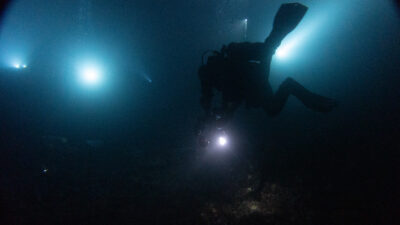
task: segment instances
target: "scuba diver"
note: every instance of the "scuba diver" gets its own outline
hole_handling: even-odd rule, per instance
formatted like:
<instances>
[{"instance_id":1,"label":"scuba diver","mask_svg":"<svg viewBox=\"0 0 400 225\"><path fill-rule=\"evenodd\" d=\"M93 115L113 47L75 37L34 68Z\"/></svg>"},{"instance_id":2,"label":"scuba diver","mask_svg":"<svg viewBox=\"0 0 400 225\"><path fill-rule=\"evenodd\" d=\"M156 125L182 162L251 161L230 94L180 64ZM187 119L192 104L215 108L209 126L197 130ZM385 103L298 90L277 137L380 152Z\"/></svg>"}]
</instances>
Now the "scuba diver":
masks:
<instances>
[{"instance_id":1,"label":"scuba diver","mask_svg":"<svg viewBox=\"0 0 400 225\"><path fill-rule=\"evenodd\" d=\"M314 111L321 112L330 112L337 104L335 100L316 94L308 90L292 78L287 78L279 87L274 94L268 80L271 61L276 49L280 46L281 42L301 21L308 9L306 6L298 3L289 3L281 5L274 19L273 28L270 34L263 42L251 43L247 42L239 43L232 43L227 46L223 46L220 51L212 51L212 55L207 58L207 64L203 62L198 71L198 75L201 82L201 97L200 102L205 114L200 120L199 132L201 132L203 126L207 123L218 121L220 127L233 116L234 111L244 102L247 108L262 108L269 116L275 116L279 114L283 108L289 96L292 95L299 99L305 106ZM220 92L221 98L221 103L217 106L213 107L213 99L215 90Z\"/></svg>"}]
</instances>

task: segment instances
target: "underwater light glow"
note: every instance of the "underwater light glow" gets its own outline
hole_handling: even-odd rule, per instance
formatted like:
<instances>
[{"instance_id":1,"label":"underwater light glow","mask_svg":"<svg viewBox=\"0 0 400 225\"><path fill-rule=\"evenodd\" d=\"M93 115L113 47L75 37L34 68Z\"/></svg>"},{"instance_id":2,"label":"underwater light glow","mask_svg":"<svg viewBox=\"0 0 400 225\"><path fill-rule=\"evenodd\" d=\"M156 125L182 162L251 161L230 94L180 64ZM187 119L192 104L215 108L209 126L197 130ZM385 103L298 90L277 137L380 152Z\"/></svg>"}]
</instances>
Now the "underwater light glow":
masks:
<instances>
[{"instance_id":1,"label":"underwater light glow","mask_svg":"<svg viewBox=\"0 0 400 225\"><path fill-rule=\"evenodd\" d=\"M281 44L278 48L275 53L275 56L279 59L288 59L293 53L299 45L303 42L305 38L308 34L308 32L304 31L302 32L296 32L292 35L291 35L281 43Z\"/></svg>"},{"instance_id":2,"label":"underwater light glow","mask_svg":"<svg viewBox=\"0 0 400 225\"><path fill-rule=\"evenodd\" d=\"M91 64L90 65L86 65L81 68L79 76L80 76L80 79L83 84L91 86L95 86L100 84L102 80L102 74L101 70L98 66Z\"/></svg>"},{"instance_id":3,"label":"underwater light glow","mask_svg":"<svg viewBox=\"0 0 400 225\"><path fill-rule=\"evenodd\" d=\"M218 139L218 144L221 146L225 146L227 143L227 138L223 136L220 136Z\"/></svg>"},{"instance_id":4,"label":"underwater light glow","mask_svg":"<svg viewBox=\"0 0 400 225\"><path fill-rule=\"evenodd\" d=\"M148 75L144 74L144 77L148 83L152 83L152 80Z\"/></svg>"},{"instance_id":5,"label":"underwater light glow","mask_svg":"<svg viewBox=\"0 0 400 225\"><path fill-rule=\"evenodd\" d=\"M99 80L99 72L96 68L92 67L87 67L89 68L85 68L83 74L83 78L86 83L93 84L98 82Z\"/></svg>"},{"instance_id":6,"label":"underwater light glow","mask_svg":"<svg viewBox=\"0 0 400 225\"><path fill-rule=\"evenodd\" d=\"M288 61L289 59L293 59L301 55L305 54L306 49L310 50L308 45L316 35L316 32L325 21L326 15L317 15L309 16L311 15L306 16L303 20L294 31L287 35L276 50L274 57L280 61ZM319 18L312 21L311 18Z\"/></svg>"},{"instance_id":7,"label":"underwater light glow","mask_svg":"<svg viewBox=\"0 0 400 225\"><path fill-rule=\"evenodd\" d=\"M11 66L14 67L16 69L23 69L27 68L27 65L25 64L15 63Z\"/></svg>"}]
</instances>

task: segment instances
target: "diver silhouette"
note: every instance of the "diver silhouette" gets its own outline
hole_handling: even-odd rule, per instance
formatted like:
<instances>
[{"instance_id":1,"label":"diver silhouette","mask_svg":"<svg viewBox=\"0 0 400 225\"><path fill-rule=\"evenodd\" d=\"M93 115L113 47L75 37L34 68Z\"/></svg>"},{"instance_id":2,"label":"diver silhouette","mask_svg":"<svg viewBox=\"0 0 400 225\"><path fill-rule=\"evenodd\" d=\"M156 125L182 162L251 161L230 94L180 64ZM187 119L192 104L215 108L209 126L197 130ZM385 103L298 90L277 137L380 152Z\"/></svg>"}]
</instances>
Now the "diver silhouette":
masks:
<instances>
[{"instance_id":1,"label":"diver silhouette","mask_svg":"<svg viewBox=\"0 0 400 225\"><path fill-rule=\"evenodd\" d=\"M279 87L274 94L268 80L272 57L282 41L301 21L308 9L306 6L298 3L290 3L281 5L274 19L273 28L269 36L262 42L252 43L248 42L236 43L231 43L227 46L223 46L220 51L213 51L211 55L207 58L207 64L203 62L198 71L198 75L201 82L201 89L202 93L200 102L207 116L217 113L223 116L226 121L231 117L236 109L245 101L246 107L263 108L268 115L273 116L277 115L283 108L289 96L292 95L296 97L307 107L314 111L321 112L329 112L337 105L335 100L316 94L308 90L292 78L287 78ZM213 108L212 101L215 89L221 93L222 102L218 109Z\"/></svg>"}]
</instances>

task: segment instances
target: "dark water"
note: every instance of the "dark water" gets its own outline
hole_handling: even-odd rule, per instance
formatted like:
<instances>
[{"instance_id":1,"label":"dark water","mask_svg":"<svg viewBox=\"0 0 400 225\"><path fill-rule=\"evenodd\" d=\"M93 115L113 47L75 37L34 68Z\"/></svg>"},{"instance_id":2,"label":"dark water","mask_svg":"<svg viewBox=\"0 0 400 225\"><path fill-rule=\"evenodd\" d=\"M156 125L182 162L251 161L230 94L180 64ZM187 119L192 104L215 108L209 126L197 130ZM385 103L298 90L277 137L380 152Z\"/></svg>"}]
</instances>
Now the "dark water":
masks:
<instances>
[{"instance_id":1,"label":"dark water","mask_svg":"<svg viewBox=\"0 0 400 225\"><path fill-rule=\"evenodd\" d=\"M247 41L262 41L269 32L274 14L283 1L95 1L13 1L5 11L0 38L1 71L0 76L0 224L399 224L399 114L400 34L399 11L395 1L302 1L310 10L295 34L282 44L293 43L289 58L273 58L270 80L274 90L288 75L312 90L338 100L339 106L330 114L313 113L292 97L278 117L270 118L261 110L240 108L228 127L231 146L226 152L205 152L197 147L194 128L201 109L199 104L200 86L196 75L202 52L208 49L219 49L223 44L244 40L242 18L248 18ZM77 67L88 58L101 65L105 79L100 88L90 88L76 81ZM25 70L13 68L12 60L19 60L29 66Z\"/></svg>"}]
</instances>

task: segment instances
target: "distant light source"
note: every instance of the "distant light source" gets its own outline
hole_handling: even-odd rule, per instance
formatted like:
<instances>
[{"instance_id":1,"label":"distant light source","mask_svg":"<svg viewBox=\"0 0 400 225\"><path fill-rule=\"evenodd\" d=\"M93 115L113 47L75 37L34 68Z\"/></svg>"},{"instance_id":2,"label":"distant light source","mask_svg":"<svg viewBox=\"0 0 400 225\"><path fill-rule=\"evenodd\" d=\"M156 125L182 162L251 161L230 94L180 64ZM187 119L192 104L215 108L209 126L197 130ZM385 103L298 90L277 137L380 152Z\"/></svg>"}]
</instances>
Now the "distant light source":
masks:
<instances>
[{"instance_id":1,"label":"distant light source","mask_svg":"<svg viewBox=\"0 0 400 225\"><path fill-rule=\"evenodd\" d=\"M245 42L247 39L247 34L248 20L246 17L244 20L244 31L242 32L244 32L243 36L244 35L243 37Z\"/></svg>"},{"instance_id":2,"label":"distant light source","mask_svg":"<svg viewBox=\"0 0 400 225\"><path fill-rule=\"evenodd\" d=\"M83 73L83 78L85 82L90 84L97 83L99 79L99 73L97 69L92 67L88 67L90 68L85 68L84 72Z\"/></svg>"},{"instance_id":3,"label":"distant light source","mask_svg":"<svg viewBox=\"0 0 400 225\"><path fill-rule=\"evenodd\" d=\"M144 74L144 76L146 80L148 83L152 83L152 80L148 75Z\"/></svg>"},{"instance_id":4,"label":"distant light source","mask_svg":"<svg viewBox=\"0 0 400 225\"><path fill-rule=\"evenodd\" d=\"M80 72L80 78L83 84L90 85L90 86L97 85L101 82L102 78L101 69L100 71L99 67L92 65L87 65L83 67Z\"/></svg>"},{"instance_id":5,"label":"distant light source","mask_svg":"<svg viewBox=\"0 0 400 225\"><path fill-rule=\"evenodd\" d=\"M301 38L297 37L293 37L289 39L284 41L283 41L276 51L275 54L279 59L284 59L289 57L292 50L293 52L294 48L295 47L300 43Z\"/></svg>"},{"instance_id":6,"label":"distant light source","mask_svg":"<svg viewBox=\"0 0 400 225\"><path fill-rule=\"evenodd\" d=\"M221 146L225 146L227 143L227 138L223 136L220 136L218 139L218 144Z\"/></svg>"},{"instance_id":7,"label":"distant light source","mask_svg":"<svg viewBox=\"0 0 400 225\"><path fill-rule=\"evenodd\" d=\"M288 49L284 47L280 47L282 48L278 48L275 53L277 57L281 59L285 58L288 54Z\"/></svg>"},{"instance_id":8,"label":"distant light source","mask_svg":"<svg viewBox=\"0 0 400 225\"><path fill-rule=\"evenodd\" d=\"M324 17L319 18L319 19L312 22L309 22L306 20L303 22L293 31L285 38L277 49L275 53L275 57L281 61L288 61L293 59L301 55L302 51L304 52L305 47L308 41L309 43L312 37L311 34L317 30L322 21Z\"/></svg>"},{"instance_id":9,"label":"distant light source","mask_svg":"<svg viewBox=\"0 0 400 225\"><path fill-rule=\"evenodd\" d=\"M27 68L27 65L26 64L22 64L22 65L18 63L14 63L16 64L13 64L13 67L17 69L23 69Z\"/></svg>"}]
</instances>

